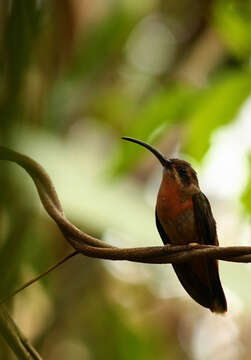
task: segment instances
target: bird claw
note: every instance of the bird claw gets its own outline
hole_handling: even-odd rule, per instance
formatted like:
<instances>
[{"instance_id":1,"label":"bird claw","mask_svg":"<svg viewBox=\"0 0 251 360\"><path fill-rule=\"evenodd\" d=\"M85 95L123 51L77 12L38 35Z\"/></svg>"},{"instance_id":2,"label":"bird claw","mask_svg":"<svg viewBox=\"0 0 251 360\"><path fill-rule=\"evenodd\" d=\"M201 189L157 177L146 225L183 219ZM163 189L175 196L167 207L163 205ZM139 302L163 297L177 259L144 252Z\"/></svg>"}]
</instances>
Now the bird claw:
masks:
<instances>
[{"instance_id":1,"label":"bird claw","mask_svg":"<svg viewBox=\"0 0 251 360\"><path fill-rule=\"evenodd\" d=\"M193 247L197 247L199 244L195 242L191 242L193 243L189 243L189 246Z\"/></svg>"}]
</instances>

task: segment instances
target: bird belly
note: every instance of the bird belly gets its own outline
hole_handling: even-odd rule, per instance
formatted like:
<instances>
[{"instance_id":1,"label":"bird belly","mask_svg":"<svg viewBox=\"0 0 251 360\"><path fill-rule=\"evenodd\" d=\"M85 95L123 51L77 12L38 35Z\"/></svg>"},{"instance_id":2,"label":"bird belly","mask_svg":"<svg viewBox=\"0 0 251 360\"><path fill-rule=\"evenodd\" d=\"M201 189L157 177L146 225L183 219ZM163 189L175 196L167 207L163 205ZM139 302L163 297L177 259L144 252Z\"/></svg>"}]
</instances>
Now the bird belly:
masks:
<instances>
[{"instance_id":1,"label":"bird belly","mask_svg":"<svg viewBox=\"0 0 251 360\"><path fill-rule=\"evenodd\" d=\"M180 245L187 244L193 242L198 242L198 239L195 228L195 224L194 213L192 209L190 209L185 211L180 214L175 218L162 218L160 215L159 218L160 222L166 233L171 243L175 245Z\"/></svg>"}]
</instances>

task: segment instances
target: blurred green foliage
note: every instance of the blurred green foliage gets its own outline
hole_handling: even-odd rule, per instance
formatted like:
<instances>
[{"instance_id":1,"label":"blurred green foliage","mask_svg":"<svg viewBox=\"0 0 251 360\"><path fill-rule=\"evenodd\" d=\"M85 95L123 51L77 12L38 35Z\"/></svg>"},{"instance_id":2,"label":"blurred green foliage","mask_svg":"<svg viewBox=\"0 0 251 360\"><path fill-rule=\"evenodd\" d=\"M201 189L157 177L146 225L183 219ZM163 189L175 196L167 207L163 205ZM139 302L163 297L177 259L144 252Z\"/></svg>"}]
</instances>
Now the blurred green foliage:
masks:
<instances>
[{"instance_id":1,"label":"blurred green foliage","mask_svg":"<svg viewBox=\"0 0 251 360\"><path fill-rule=\"evenodd\" d=\"M251 74L249 70L243 70L235 71L224 71L215 79L212 82L207 89L200 94L200 98L194 107L193 112L187 119L188 133L186 144L186 150L188 154L197 160L201 160L208 150L210 145L210 141L212 134L216 129L233 121L243 103L248 97L251 91Z\"/></svg>"},{"instance_id":2,"label":"blurred green foliage","mask_svg":"<svg viewBox=\"0 0 251 360\"><path fill-rule=\"evenodd\" d=\"M243 192L242 194L242 198L241 199L244 206L245 211L250 214L251 214L251 157L250 155L248 159L249 161L249 175L246 187Z\"/></svg>"},{"instance_id":3,"label":"blurred green foliage","mask_svg":"<svg viewBox=\"0 0 251 360\"><path fill-rule=\"evenodd\" d=\"M219 31L227 47L233 56L241 60L247 60L251 53L251 27L250 23L251 11L251 5L250 1L220 0L215 2L213 9L213 20L217 30Z\"/></svg>"},{"instance_id":4,"label":"blurred green foliage","mask_svg":"<svg viewBox=\"0 0 251 360\"><path fill-rule=\"evenodd\" d=\"M123 130L125 135L147 141L157 129L157 137L159 138L168 132L169 129L174 125L183 121L184 117L189 111L191 104L196 97L196 91L190 87L177 84L169 85L168 89L159 91L141 105L128 127ZM114 175L128 170L139 161L139 155L144 151L140 148L135 149L135 147L126 145L121 146L121 150L114 163Z\"/></svg>"}]
</instances>

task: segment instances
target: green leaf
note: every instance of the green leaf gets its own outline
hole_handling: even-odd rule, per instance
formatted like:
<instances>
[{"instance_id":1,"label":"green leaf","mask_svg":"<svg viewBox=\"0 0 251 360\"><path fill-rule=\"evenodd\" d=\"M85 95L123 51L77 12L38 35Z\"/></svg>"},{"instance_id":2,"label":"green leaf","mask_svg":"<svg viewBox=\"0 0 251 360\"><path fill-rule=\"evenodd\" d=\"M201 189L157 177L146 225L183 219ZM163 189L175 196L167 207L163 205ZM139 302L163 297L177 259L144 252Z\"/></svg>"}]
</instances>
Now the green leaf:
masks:
<instances>
[{"instance_id":1,"label":"green leaf","mask_svg":"<svg viewBox=\"0 0 251 360\"><path fill-rule=\"evenodd\" d=\"M209 87L201 96L194 109L192 114L188 120L188 130L185 151L191 156L200 161L208 150L212 133L219 127L228 124L233 120L242 104L250 94L251 90L251 72L242 70L244 71L232 71L226 73L212 83Z\"/></svg>"},{"instance_id":2,"label":"green leaf","mask_svg":"<svg viewBox=\"0 0 251 360\"><path fill-rule=\"evenodd\" d=\"M220 0L215 3L213 14L213 18L214 24L221 36L225 44L232 54L241 59L250 56L251 52L251 1L224 0Z\"/></svg>"}]
</instances>

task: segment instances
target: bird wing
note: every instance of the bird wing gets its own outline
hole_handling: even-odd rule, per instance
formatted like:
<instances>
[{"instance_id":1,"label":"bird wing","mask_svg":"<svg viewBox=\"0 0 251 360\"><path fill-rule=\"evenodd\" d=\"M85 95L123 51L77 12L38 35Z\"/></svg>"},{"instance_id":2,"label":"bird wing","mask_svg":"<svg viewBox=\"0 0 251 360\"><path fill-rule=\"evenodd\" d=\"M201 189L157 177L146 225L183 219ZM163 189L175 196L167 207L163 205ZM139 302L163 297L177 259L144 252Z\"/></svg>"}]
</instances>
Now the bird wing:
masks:
<instances>
[{"instance_id":1,"label":"bird wing","mask_svg":"<svg viewBox=\"0 0 251 360\"><path fill-rule=\"evenodd\" d=\"M155 214L156 224L158 231L164 244L171 244L170 240L169 239L160 222L158 218L157 211L158 210L155 210Z\"/></svg>"},{"instance_id":2,"label":"bird wing","mask_svg":"<svg viewBox=\"0 0 251 360\"><path fill-rule=\"evenodd\" d=\"M196 227L198 232L199 243L207 245L212 245L219 246L217 235L216 227L216 223L213 216L210 204L206 196L201 192L199 192L193 196L194 214ZM203 273L204 281L205 285L207 283L209 288L208 299L210 302L209 308L214 312L223 312L227 311L227 305L224 293L219 276L218 269L218 264L217 260L211 259L205 260L201 259L201 264L204 263L204 271L200 275Z\"/></svg>"},{"instance_id":3,"label":"bird wing","mask_svg":"<svg viewBox=\"0 0 251 360\"><path fill-rule=\"evenodd\" d=\"M217 236L216 227L216 223L213 216L210 204L206 196L201 192L200 192L192 196L194 211L195 221L198 233L199 241L201 244L210 245L219 245Z\"/></svg>"}]
</instances>

